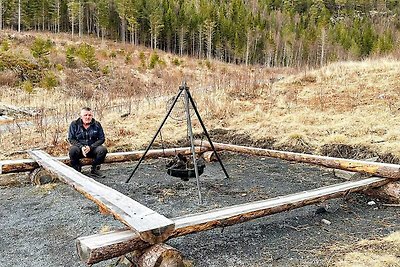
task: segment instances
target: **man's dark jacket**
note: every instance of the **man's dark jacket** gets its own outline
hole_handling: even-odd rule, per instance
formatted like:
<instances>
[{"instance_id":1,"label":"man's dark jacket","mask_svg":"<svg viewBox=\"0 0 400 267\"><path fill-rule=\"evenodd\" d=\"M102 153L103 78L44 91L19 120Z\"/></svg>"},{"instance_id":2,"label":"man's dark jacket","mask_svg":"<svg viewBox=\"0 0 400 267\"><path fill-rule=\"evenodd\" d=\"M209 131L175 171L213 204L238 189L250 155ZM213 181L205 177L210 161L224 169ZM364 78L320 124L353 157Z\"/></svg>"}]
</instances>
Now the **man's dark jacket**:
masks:
<instances>
[{"instance_id":1,"label":"man's dark jacket","mask_svg":"<svg viewBox=\"0 0 400 267\"><path fill-rule=\"evenodd\" d=\"M86 130L83 126L83 123L81 118L71 122L68 133L68 140L72 146L73 145L77 146L80 148L87 145L90 146L91 150L101 145L105 142L105 137L103 129L100 123L93 118L89 126Z\"/></svg>"}]
</instances>

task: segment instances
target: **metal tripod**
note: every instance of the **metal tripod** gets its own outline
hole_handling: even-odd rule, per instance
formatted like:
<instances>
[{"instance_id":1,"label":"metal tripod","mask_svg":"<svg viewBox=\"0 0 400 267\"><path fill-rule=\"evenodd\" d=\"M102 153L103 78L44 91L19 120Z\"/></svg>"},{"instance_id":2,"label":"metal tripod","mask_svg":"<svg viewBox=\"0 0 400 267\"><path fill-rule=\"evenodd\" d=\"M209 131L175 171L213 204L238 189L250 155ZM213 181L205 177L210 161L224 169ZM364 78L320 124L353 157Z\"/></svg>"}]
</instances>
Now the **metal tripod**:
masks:
<instances>
[{"instance_id":1,"label":"metal tripod","mask_svg":"<svg viewBox=\"0 0 400 267\"><path fill-rule=\"evenodd\" d=\"M167 119L170 115L174 107L182 93L184 93L185 109L188 131L190 139L193 161L197 183L198 194L199 198L199 204L203 203L202 202L201 192L200 190L199 173L198 168L196 160L196 155L194 145L192 126L191 118L190 113L190 105L192 106L199 121L203 130L204 134L209 142L211 147L214 152L216 157L219 162L226 177L226 178L230 178L215 148L204 124L201 118L194 101L189 91L189 88L186 84L185 80L180 87L179 85L179 91L166 115L157 131L143 154L136 165L131 174L125 183L128 183L131 179L148 152L155 140L157 136L160 132Z\"/></svg>"}]
</instances>

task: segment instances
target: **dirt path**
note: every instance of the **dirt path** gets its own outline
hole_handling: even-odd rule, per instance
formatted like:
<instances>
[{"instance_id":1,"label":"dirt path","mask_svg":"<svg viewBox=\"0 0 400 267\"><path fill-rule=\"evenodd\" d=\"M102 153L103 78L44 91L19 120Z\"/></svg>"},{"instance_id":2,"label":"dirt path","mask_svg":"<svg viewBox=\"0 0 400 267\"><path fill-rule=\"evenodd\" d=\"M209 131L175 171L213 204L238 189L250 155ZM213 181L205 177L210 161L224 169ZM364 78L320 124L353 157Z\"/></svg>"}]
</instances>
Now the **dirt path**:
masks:
<instances>
[{"instance_id":1,"label":"dirt path","mask_svg":"<svg viewBox=\"0 0 400 267\"><path fill-rule=\"evenodd\" d=\"M331 247L346 244L354 243L359 240L384 236L400 229L399 208L383 206L379 200L368 198L362 195L353 194L344 199L331 200L323 204L327 212L321 212L320 205L313 205L295 210L274 215L230 227L190 235L167 241L181 251L186 259L195 266L330 266L332 260ZM224 163L230 175L230 179L225 179L219 163L207 164L205 171L201 178L202 205L198 205L198 198L195 179L185 182L165 174L165 160L144 161L129 184L124 183L136 162L103 166L106 177L99 181L131 197L168 217L173 217L196 212L279 196L342 182L326 169L304 164L292 163L275 159L227 154L222 154ZM101 215L96 205L65 185L60 183L52 186L33 186L28 184L18 187L0 187L0 266L36 266L85 266L79 259L75 250L75 241L77 237L91 235L105 229L116 229L124 227L111 217ZM94 266L110 266L115 260L94 264ZM324 224L321 219L331 221L330 225ZM367 205L370 200L375 200L375 205Z\"/></svg>"}]
</instances>

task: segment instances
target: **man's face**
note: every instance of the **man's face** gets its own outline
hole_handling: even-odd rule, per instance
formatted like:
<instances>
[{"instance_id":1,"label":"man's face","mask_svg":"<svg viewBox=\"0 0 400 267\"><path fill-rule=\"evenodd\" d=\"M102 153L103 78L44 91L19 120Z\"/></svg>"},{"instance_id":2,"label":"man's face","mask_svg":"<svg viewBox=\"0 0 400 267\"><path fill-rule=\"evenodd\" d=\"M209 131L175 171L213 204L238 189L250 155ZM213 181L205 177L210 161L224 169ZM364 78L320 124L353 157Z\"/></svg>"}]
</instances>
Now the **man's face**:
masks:
<instances>
[{"instance_id":1,"label":"man's face","mask_svg":"<svg viewBox=\"0 0 400 267\"><path fill-rule=\"evenodd\" d=\"M84 124L90 124L91 121L93 117L93 113L92 111L82 110L81 113L81 118Z\"/></svg>"}]
</instances>

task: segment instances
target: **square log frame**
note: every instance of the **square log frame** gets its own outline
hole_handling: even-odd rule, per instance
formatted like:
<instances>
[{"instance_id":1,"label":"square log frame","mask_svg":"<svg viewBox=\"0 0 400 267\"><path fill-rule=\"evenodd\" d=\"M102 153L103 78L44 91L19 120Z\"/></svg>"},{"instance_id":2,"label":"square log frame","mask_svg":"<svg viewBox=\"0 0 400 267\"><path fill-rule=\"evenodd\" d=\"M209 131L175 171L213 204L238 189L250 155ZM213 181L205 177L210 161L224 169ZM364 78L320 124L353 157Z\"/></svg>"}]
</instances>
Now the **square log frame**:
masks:
<instances>
[{"instance_id":1,"label":"square log frame","mask_svg":"<svg viewBox=\"0 0 400 267\"><path fill-rule=\"evenodd\" d=\"M78 172L42 151L38 150L28 152L32 158L41 166L50 172L57 175L59 179L68 184L91 200L98 204L101 210L108 212L130 228L130 230L120 230L78 238L76 242L79 257L87 264L92 264L129 253L136 250L142 250L156 243L164 242L172 238L210 229L232 225L265 216L321 202L333 198L338 198L353 192L361 191L384 185L400 177L400 165L325 157L298 153L271 150L224 144L214 143L216 149L249 154L272 157L321 165L326 167L342 169L375 175L381 177L372 177L357 181L346 182L306 191L259 201L247 203L169 219L113 189L106 186ZM202 141L199 151L210 149L209 143ZM195 143L200 146L200 141Z\"/></svg>"}]
</instances>

